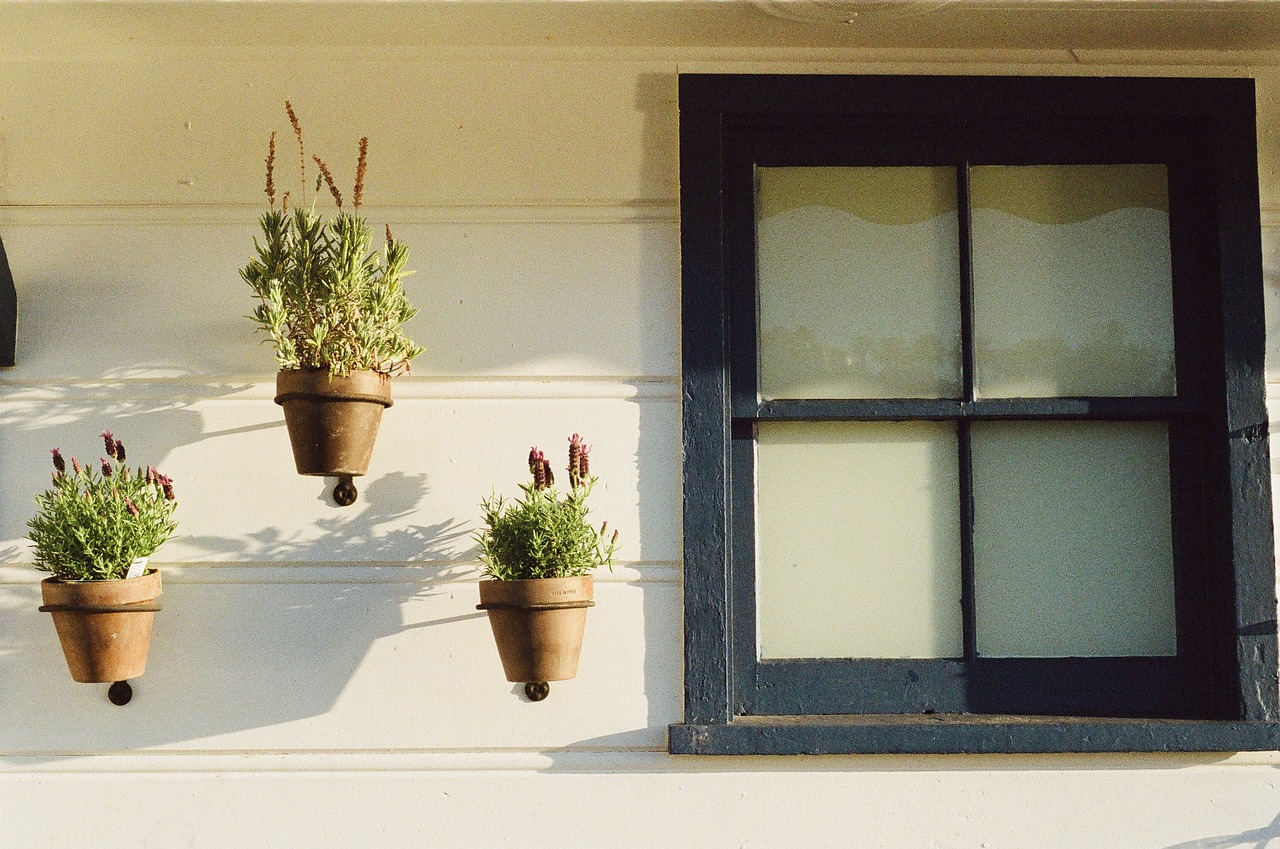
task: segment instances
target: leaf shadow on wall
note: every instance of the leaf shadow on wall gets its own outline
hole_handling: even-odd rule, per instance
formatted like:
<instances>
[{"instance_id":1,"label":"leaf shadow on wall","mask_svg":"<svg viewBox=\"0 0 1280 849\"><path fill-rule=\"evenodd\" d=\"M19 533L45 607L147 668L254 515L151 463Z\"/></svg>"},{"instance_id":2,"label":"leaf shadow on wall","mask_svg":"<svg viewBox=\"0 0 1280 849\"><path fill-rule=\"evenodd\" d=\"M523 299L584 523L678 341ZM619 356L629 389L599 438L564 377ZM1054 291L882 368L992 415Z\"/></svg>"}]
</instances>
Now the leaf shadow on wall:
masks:
<instances>
[{"instance_id":1,"label":"leaf shadow on wall","mask_svg":"<svg viewBox=\"0 0 1280 849\"><path fill-rule=\"evenodd\" d=\"M331 712L375 641L406 631L404 606L448 591L440 587L473 568L455 554L468 530L452 520L414 525L411 518L428 489L425 474L392 473L363 483L358 504L318 521L305 538L292 538L269 526L245 537L183 535L183 546L206 552L212 560L231 553L238 563L162 564L165 583L162 612L157 615L146 676L133 681L134 701L115 708L105 697L107 686L72 683L47 614L39 613L38 573L0 586L0 708L10 719L0 730L0 752L50 760L85 752L125 750L201 740L214 747L233 745L218 739L245 730L304 720ZM162 465L175 449L227 433L205 433L201 415L178 400L161 403L79 404L45 405L43 413L3 411L0 420L8 437L0 450L23 455L21 473L0 480L8 504L25 503L47 478L47 445L89 447L101 426L112 428L128 441L130 457ZM340 745L329 730L320 729L288 747L323 748ZM9 563L31 562L29 548L11 542L1 556ZM406 639L440 641L442 633L428 629ZM38 483L26 479L36 473L33 456L39 455ZM28 515L4 519L20 527ZM284 427L276 422L246 428Z\"/></svg>"},{"instance_id":2,"label":"leaf shadow on wall","mask_svg":"<svg viewBox=\"0 0 1280 849\"><path fill-rule=\"evenodd\" d=\"M1165 849L1268 849L1274 841L1280 841L1280 813L1271 822L1259 828L1247 830L1234 834L1217 835L1173 844Z\"/></svg>"},{"instance_id":3,"label":"leaf shadow on wall","mask_svg":"<svg viewBox=\"0 0 1280 849\"><path fill-rule=\"evenodd\" d=\"M153 669L136 689L157 715L157 737L177 742L319 716L332 710L376 641L406 632L406 640L441 641L442 635L405 622L405 605L447 594L445 586L472 571L467 564L450 563L457 543L470 532L454 519L422 525L410 521L427 490L426 475L395 472L366 483L356 504L314 523L322 533L293 540L268 527L252 534L248 548L243 537L188 537L185 541L214 555L231 553L251 562L296 567L245 582L223 577L238 567L219 569L208 580L194 568L167 587L165 615L173 621L153 641ZM308 745L319 748L343 745L326 728ZM202 656L205 667L193 673L193 658ZM416 551L413 562L403 559L406 549ZM318 559L325 565L307 566L307 561Z\"/></svg>"}]
</instances>

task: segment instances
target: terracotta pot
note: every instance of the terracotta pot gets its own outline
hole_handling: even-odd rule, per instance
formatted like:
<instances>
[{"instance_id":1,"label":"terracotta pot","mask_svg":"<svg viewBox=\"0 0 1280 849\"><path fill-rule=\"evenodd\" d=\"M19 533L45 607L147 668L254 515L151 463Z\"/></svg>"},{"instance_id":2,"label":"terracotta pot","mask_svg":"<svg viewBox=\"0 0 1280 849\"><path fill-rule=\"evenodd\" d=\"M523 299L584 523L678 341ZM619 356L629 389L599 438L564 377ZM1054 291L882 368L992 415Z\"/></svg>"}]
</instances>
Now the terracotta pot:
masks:
<instances>
[{"instance_id":1,"label":"terracotta pot","mask_svg":"<svg viewBox=\"0 0 1280 849\"><path fill-rule=\"evenodd\" d=\"M593 578L587 576L509 581L484 580L479 583L481 603L476 607L486 610L507 680L513 682L546 682L572 679L576 674L588 607L593 605Z\"/></svg>"},{"instance_id":2,"label":"terracotta pot","mask_svg":"<svg viewBox=\"0 0 1280 849\"><path fill-rule=\"evenodd\" d=\"M83 683L117 682L141 676L145 671L154 613L160 607L156 600L162 593L160 573L153 569L136 578L100 581L66 581L51 577L41 582L44 604L39 610L50 612L73 680Z\"/></svg>"},{"instance_id":3,"label":"terracotta pot","mask_svg":"<svg viewBox=\"0 0 1280 849\"><path fill-rule=\"evenodd\" d=\"M277 375L275 403L282 405L298 474L315 476L360 476L366 473L383 410L392 405L389 376L371 371L355 371L344 377L331 377L325 369L281 370Z\"/></svg>"}]
</instances>

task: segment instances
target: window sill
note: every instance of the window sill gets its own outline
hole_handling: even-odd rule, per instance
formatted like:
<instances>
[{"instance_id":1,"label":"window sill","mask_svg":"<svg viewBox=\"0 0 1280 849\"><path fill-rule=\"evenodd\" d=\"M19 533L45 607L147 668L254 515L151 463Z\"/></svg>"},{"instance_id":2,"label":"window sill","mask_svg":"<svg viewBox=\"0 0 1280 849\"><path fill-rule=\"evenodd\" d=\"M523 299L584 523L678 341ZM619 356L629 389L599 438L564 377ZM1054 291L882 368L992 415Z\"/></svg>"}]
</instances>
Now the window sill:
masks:
<instances>
[{"instance_id":1,"label":"window sill","mask_svg":"<svg viewBox=\"0 0 1280 849\"><path fill-rule=\"evenodd\" d=\"M669 751L673 754L704 755L885 754L1119 753L1124 752L1223 752L1280 750L1280 722L1104 718L954 714L922 715L778 716L737 717L732 723L703 725L674 724L669 727Z\"/></svg>"}]
</instances>

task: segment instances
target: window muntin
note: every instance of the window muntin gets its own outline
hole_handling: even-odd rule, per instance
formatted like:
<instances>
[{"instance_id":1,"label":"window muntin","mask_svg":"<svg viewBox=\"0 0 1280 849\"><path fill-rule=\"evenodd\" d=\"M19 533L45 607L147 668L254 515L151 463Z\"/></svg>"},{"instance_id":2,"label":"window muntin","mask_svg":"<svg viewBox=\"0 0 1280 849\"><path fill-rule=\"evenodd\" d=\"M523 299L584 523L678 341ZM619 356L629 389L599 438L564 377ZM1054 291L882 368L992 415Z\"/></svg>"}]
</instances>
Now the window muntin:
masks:
<instances>
[{"instance_id":1,"label":"window muntin","mask_svg":"<svg viewBox=\"0 0 1280 849\"><path fill-rule=\"evenodd\" d=\"M1167 426L1163 421L1067 421L1050 405L1030 414L1040 421L973 421L960 409L950 423L899 420L909 415L890 402L868 421L755 422L756 656L761 661L803 658L1105 657L1176 655ZM947 167L757 167L754 205L760 395L764 398L951 398L1018 396L1174 394L1174 363L1167 176L1165 165L1072 165ZM961 305L968 300L974 318L961 337ZM957 182L968 204L962 233ZM962 367L962 348L972 352L972 369ZM973 260L971 269L958 267L962 252Z\"/></svg>"}]
</instances>

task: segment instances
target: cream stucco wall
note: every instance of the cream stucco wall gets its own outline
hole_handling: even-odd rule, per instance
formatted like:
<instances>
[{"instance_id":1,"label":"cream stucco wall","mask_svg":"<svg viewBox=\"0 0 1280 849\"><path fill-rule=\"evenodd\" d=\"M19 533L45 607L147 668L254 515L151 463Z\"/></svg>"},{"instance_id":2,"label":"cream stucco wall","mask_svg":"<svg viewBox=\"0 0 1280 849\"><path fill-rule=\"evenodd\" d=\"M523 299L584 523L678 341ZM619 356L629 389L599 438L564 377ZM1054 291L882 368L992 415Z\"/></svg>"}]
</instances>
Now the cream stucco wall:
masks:
<instances>
[{"instance_id":1,"label":"cream stucco wall","mask_svg":"<svg viewBox=\"0 0 1280 849\"><path fill-rule=\"evenodd\" d=\"M413 46L355 56L314 46L273 52L246 45L199 51L123 43L88 52L49 36L0 57L0 230L20 293L19 364L0 379L0 847L600 846L1160 847L1263 846L1280 836L1280 755L676 759L665 753L666 724L682 718L677 153L676 76L682 71L1244 75L1258 77L1268 297L1280 291L1280 54L994 52L842 55L828 50ZM396 391L356 506L334 507L324 481L295 476L272 390L273 360L242 317L252 305L238 274L254 237L267 132L281 129L281 162L290 162L283 99L298 107L311 148L327 156L348 182L358 135L372 139L366 210L412 247L410 296L423 310L410 329L428 349ZM90 457L105 426L178 480L180 534L159 552L167 586L148 669L127 708L110 706L101 687L71 684L44 614L23 531L54 446ZM601 482L594 510L622 532L621 565L601 575L579 676L534 705L503 679L477 599L471 532L490 486L513 492L530 443L556 453L574 430L588 436Z\"/></svg>"}]
</instances>

